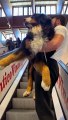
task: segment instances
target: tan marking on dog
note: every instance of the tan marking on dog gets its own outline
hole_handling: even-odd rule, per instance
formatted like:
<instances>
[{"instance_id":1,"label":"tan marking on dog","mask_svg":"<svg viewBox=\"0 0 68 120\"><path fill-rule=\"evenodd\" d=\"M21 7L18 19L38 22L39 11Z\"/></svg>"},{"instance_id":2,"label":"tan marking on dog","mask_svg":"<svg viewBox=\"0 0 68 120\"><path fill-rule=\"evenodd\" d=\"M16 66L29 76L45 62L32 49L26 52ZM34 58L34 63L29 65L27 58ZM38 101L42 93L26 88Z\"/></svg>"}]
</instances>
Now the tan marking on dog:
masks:
<instances>
[{"instance_id":1,"label":"tan marking on dog","mask_svg":"<svg viewBox=\"0 0 68 120\"><path fill-rule=\"evenodd\" d=\"M24 20L27 22L32 23L36 23L36 21L30 17L29 17Z\"/></svg>"}]
</instances>

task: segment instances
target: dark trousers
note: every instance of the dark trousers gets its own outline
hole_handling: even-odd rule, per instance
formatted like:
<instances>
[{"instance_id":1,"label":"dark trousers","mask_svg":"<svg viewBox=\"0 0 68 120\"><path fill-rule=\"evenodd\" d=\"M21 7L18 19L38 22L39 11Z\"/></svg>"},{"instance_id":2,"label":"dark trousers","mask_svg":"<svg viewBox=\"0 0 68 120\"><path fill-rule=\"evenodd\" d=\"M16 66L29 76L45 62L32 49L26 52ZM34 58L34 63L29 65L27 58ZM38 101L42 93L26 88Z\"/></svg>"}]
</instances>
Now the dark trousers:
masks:
<instances>
[{"instance_id":1,"label":"dark trousers","mask_svg":"<svg viewBox=\"0 0 68 120\"><path fill-rule=\"evenodd\" d=\"M53 83L53 85L52 85L50 90L48 91L44 91L42 87L41 86L41 79L42 81L41 77L37 71L34 71L34 75L35 85L35 93L36 97L35 102L36 111L39 118L39 120L56 120L55 115L53 104L52 99L52 94L51 96L52 90L52 88L54 84L56 84L54 82L56 82L58 77L59 73L57 62L53 60L54 61L49 61L48 65L49 64L50 66L51 64L50 69L52 69L51 78L52 79L54 79ZM53 68L54 67L55 68L55 72L53 72ZM52 67L52 64L54 66ZM56 72L56 76L55 74Z\"/></svg>"}]
</instances>

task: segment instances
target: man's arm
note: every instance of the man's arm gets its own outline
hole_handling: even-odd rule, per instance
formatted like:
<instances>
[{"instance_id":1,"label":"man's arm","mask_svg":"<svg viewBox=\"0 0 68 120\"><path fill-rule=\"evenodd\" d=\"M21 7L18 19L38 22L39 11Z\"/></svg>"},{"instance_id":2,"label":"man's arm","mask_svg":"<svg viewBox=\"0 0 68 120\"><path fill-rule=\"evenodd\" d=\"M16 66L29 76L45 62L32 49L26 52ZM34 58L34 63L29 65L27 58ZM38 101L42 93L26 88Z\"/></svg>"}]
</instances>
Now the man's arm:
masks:
<instances>
[{"instance_id":1,"label":"man's arm","mask_svg":"<svg viewBox=\"0 0 68 120\"><path fill-rule=\"evenodd\" d=\"M64 39L64 36L59 34L55 34L55 35L51 41L47 41L47 44L46 41L43 45L41 52L49 52L55 50L57 50L60 46L62 43Z\"/></svg>"}]
</instances>

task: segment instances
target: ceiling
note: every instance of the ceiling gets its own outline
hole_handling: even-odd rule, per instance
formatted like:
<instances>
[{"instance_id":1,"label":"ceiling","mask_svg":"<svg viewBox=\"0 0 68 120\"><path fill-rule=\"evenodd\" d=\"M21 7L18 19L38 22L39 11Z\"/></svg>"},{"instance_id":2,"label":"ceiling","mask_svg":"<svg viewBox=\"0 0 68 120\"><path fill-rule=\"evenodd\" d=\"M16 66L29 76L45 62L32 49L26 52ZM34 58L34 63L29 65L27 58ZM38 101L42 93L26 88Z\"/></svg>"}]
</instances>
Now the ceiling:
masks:
<instances>
[{"instance_id":1,"label":"ceiling","mask_svg":"<svg viewBox=\"0 0 68 120\"><path fill-rule=\"evenodd\" d=\"M39 5L46 4L53 4L51 3L55 4L53 3L57 4L57 0L49 0L51 1L47 0L9 0L12 5L12 6L25 5L36 5L41 4Z\"/></svg>"},{"instance_id":2,"label":"ceiling","mask_svg":"<svg viewBox=\"0 0 68 120\"><path fill-rule=\"evenodd\" d=\"M15 35L20 35L20 33L21 33L25 30L22 28L14 28L16 29L12 28L12 24L9 23L11 23L10 20L11 22L10 18L11 14L10 12L10 17L9 15L9 11L11 12L10 10L8 9L10 9L9 6L9 4L11 8L14 6L23 6L21 5L26 6L31 5L33 9L33 11L34 13L35 5L41 5L39 6L50 4L48 5L53 4L54 4L58 7L59 6L63 8L64 4L66 4L68 10L68 0L63 1L65 0L0 0L1 5L6 14L6 16L7 20L6 18L8 25L10 25L9 28L10 29L1 29L1 31L4 35L5 37L7 34L14 33L15 37L19 37ZM9 10L8 13L6 10Z\"/></svg>"}]
</instances>

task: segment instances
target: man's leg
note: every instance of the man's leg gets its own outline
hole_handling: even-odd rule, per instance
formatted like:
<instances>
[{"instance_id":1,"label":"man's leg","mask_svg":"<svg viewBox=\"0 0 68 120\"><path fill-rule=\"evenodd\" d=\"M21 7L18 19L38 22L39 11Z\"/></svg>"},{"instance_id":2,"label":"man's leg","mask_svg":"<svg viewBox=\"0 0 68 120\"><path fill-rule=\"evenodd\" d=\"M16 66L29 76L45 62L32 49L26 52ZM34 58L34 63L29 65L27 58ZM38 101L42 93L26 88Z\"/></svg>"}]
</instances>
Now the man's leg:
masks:
<instances>
[{"instance_id":1,"label":"man's leg","mask_svg":"<svg viewBox=\"0 0 68 120\"><path fill-rule=\"evenodd\" d=\"M38 115L39 119L40 120L55 120L54 111L53 112L51 104L52 100L51 93L50 91L44 91L42 87L41 86L41 79L42 77L38 74L39 73L35 71L34 75L35 73L35 79L34 77L35 81L35 93L36 97L35 101L36 111Z\"/></svg>"}]
</instances>

